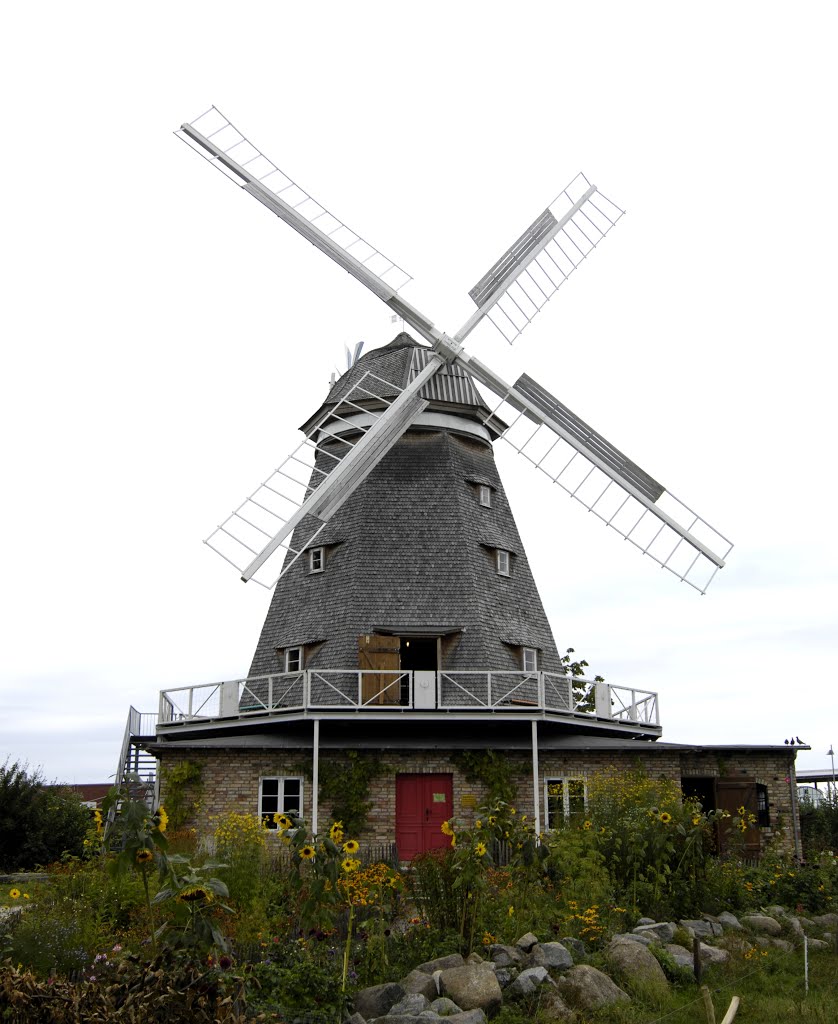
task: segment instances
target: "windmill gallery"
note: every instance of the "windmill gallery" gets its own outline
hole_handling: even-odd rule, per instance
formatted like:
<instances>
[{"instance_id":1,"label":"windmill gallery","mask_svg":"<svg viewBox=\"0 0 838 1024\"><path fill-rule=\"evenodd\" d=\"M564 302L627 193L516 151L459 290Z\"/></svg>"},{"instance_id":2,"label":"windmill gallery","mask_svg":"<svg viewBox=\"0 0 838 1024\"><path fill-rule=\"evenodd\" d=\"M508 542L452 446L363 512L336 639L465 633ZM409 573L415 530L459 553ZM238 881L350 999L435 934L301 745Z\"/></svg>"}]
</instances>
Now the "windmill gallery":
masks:
<instances>
[{"instance_id":1,"label":"windmill gallery","mask_svg":"<svg viewBox=\"0 0 838 1024\"><path fill-rule=\"evenodd\" d=\"M156 765L160 800L167 801L166 778L179 763L200 764L202 799L192 824L205 833L211 817L231 810L261 816L272 829L276 812L293 811L308 819L314 832L330 822L332 796L320 786L321 775L361 759L375 766L363 795L369 807L363 839L395 845L401 861L448 842L440 825L453 817L469 822L490 792L476 767L489 750L502 759L519 808L532 817L538 832L584 806L587 779L598 770L635 768L676 780L708 810L746 808L754 821L744 839L754 856L771 840L800 857L793 747L696 745L662 742L657 694L573 676L558 651L494 459L493 444L505 440L603 521L680 579L703 593L731 550L729 542L528 375L509 385L462 348L477 325L490 322L511 343L623 214L580 174L469 292L478 309L456 334L448 336L398 294L410 277L293 183L213 107L178 132L189 145L376 294L411 330L352 362L301 428L305 441L206 541L247 579L274 589L249 674L245 679L164 690L156 716L130 715L118 771Z\"/></svg>"}]
</instances>

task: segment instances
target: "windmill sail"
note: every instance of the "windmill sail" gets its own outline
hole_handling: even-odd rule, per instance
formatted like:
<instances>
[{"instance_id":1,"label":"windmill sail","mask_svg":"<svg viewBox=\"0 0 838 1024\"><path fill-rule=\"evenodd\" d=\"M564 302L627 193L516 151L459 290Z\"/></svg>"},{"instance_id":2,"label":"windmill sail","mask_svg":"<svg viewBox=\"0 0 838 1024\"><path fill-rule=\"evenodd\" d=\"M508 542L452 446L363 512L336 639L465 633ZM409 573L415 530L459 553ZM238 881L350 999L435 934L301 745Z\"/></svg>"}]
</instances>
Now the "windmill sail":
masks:
<instances>
[{"instance_id":1,"label":"windmill sail","mask_svg":"<svg viewBox=\"0 0 838 1024\"><path fill-rule=\"evenodd\" d=\"M488 426L502 429L501 436L520 454L615 531L684 582L704 593L733 546L728 540L533 379L524 374L508 389L486 421Z\"/></svg>"},{"instance_id":2,"label":"windmill sail","mask_svg":"<svg viewBox=\"0 0 838 1024\"><path fill-rule=\"evenodd\" d=\"M623 215L624 211L604 196L580 173L539 216L468 293L479 308L455 336L460 343L484 317L488 318L506 340L511 344Z\"/></svg>"},{"instance_id":3,"label":"windmill sail","mask_svg":"<svg viewBox=\"0 0 838 1024\"><path fill-rule=\"evenodd\" d=\"M325 413L308 430L304 441L204 542L238 569L244 581L253 579L270 589L312 543L330 518L364 480L428 403L419 393L442 363L434 356L392 400L393 384L367 372L343 398L338 408ZM308 525L295 548L290 547L292 536L299 525Z\"/></svg>"}]
</instances>

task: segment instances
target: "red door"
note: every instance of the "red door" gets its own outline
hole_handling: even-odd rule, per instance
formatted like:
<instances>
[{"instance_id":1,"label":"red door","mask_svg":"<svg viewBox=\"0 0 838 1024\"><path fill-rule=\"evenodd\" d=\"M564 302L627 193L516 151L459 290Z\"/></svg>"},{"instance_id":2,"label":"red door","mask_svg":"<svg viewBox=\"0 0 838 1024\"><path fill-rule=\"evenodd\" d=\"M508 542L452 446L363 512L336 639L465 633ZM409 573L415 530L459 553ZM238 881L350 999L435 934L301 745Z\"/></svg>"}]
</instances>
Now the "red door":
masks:
<instances>
[{"instance_id":1,"label":"red door","mask_svg":"<svg viewBox=\"0 0 838 1024\"><path fill-rule=\"evenodd\" d=\"M419 853L450 845L450 838L441 832L441 824L453 816L453 777L449 774L399 774L396 778L396 841L400 860L410 860Z\"/></svg>"}]
</instances>

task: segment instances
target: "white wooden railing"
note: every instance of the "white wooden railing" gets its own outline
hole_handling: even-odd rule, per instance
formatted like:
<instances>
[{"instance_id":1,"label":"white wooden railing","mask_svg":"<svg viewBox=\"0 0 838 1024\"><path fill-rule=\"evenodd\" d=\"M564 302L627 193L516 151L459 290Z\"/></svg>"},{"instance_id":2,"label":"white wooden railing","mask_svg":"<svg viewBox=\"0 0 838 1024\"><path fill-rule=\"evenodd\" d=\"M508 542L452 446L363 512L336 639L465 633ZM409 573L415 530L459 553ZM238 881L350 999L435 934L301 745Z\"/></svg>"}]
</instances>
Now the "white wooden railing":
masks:
<instances>
[{"instance_id":1,"label":"white wooden railing","mask_svg":"<svg viewBox=\"0 0 838 1024\"><path fill-rule=\"evenodd\" d=\"M340 711L352 712L371 711L416 711L529 713L598 719L656 728L660 727L657 693L546 672L484 671L446 671L434 672L313 669L169 689L160 692L159 725L215 719L242 718L256 715Z\"/></svg>"}]
</instances>

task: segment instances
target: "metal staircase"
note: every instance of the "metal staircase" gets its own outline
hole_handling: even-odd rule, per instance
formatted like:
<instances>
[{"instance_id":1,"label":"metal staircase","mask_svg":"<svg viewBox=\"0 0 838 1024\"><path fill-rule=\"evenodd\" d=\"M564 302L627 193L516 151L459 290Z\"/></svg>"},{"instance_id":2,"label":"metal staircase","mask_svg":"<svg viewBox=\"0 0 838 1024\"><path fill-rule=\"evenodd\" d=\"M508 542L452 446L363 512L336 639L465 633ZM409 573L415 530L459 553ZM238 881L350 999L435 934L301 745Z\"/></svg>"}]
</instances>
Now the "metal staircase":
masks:
<instances>
[{"instance_id":1,"label":"metal staircase","mask_svg":"<svg viewBox=\"0 0 838 1024\"><path fill-rule=\"evenodd\" d=\"M141 781L147 803L153 808L157 786L157 759L143 748L149 742L155 741L158 713L141 713L131 706L129 712L117 767L115 784L119 785L128 778Z\"/></svg>"}]
</instances>

